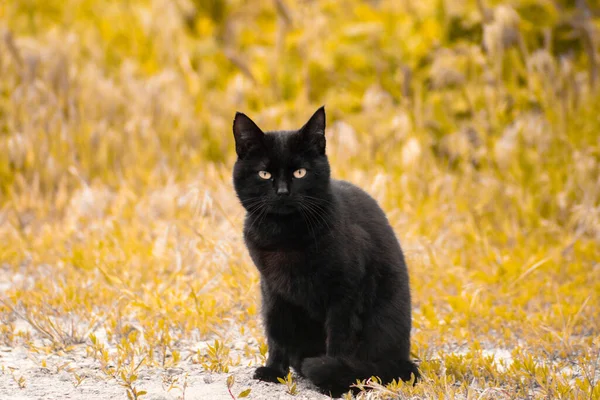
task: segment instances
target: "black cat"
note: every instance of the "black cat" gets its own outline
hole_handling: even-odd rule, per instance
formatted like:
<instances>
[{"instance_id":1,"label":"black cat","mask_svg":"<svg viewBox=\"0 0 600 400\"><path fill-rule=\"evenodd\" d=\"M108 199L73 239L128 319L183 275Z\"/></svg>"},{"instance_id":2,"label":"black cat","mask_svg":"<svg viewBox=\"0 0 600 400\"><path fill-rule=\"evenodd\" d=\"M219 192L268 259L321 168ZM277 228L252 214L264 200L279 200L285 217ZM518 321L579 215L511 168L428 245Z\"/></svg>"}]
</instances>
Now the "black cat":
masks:
<instances>
[{"instance_id":1,"label":"black cat","mask_svg":"<svg viewBox=\"0 0 600 400\"><path fill-rule=\"evenodd\" d=\"M290 366L317 385L321 391L338 397L358 380L377 376L385 383L398 378L406 381L420 376L417 367L409 358L411 322L411 307L408 275L402 251L386 216L373 198L351 183L330 179L330 168L325 151L325 111L322 106L299 131L263 132L250 118L240 112L235 115L233 127L238 158L234 166L233 181L238 197L247 211L244 229L244 238L252 259L260 272L263 309L269 353L266 366L257 368L254 378L274 382L287 374Z\"/></svg>"}]
</instances>

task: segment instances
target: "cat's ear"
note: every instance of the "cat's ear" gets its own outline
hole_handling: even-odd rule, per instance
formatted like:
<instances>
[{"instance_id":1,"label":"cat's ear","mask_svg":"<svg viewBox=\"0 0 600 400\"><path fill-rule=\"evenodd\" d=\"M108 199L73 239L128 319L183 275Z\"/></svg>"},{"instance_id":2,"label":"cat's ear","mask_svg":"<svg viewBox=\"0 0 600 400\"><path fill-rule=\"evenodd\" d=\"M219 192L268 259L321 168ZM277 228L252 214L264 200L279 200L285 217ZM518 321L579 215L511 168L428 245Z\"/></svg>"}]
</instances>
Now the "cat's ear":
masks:
<instances>
[{"instance_id":1,"label":"cat's ear","mask_svg":"<svg viewBox=\"0 0 600 400\"><path fill-rule=\"evenodd\" d=\"M249 117L237 111L233 123L233 131L235 139L236 151L237 155L242 158L252 150L261 147L263 142L264 133Z\"/></svg>"},{"instance_id":2,"label":"cat's ear","mask_svg":"<svg viewBox=\"0 0 600 400\"><path fill-rule=\"evenodd\" d=\"M304 138L310 145L315 147L319 154L324 154L326 144L325 133L326 121L325 108L323 105L315 112L309 120L300 130L301 133Z\"/></svg>"}]
</instances>

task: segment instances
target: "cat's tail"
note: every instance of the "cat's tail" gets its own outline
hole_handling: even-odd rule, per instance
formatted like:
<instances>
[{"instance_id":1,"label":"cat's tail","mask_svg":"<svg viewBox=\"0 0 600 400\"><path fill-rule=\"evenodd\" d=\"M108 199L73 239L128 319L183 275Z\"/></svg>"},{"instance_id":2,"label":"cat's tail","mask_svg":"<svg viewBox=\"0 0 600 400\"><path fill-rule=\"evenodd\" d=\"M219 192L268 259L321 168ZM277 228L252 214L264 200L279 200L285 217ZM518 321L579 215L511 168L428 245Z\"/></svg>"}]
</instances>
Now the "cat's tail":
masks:
<instances>
[{"instance_id":1,"label":"cat's tail","mask_svg":"<svg viewBox=\"0 0 600 400\"><path fill-rule=\"evenodd\" d=\"M352 389L350 385L355 384L357 379L362 380L366 380L373 376L377 376L385 384L390 382L395 379L400 379L404 381L410 381L414 374L415 382L420 378L420 373L416 365L411 360L387 360L379 362L373 362L344 358L337 358L326 356L320 356L322 357L306 358L302 364L301 373L324 392L334 397L339 397L344 393Z\"/></svg>"}]
</instances>

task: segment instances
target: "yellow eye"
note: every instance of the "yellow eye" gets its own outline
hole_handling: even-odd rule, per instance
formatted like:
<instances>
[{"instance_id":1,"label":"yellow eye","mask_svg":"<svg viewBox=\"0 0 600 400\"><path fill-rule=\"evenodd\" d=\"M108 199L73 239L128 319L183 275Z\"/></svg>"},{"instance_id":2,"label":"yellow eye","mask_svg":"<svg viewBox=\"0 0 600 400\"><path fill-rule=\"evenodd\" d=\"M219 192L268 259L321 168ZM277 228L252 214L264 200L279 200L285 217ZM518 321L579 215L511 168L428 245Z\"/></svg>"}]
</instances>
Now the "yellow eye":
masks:
<instances>
[{"instance_id":1,"label":"yellow eye","mask_svg":"<svg viewBox=\"0 0 600 400\"><path fill-rule=\"evenodd\" d=\"M306 169L302 168L299 169L293 172L293 174L295 178L303 178L306 174Z\"/></svg>"},{"instance_id":2,"label":"yellow eye","mask_svg":"<svg viewBox=\"0 0 600 400\"><path fill-rule=\"evenodd\" d=\"M267 171L259 171L259 173L258 173L261 178L267 180L271 178L271 174Z\"/></svg>"}]
</instances>

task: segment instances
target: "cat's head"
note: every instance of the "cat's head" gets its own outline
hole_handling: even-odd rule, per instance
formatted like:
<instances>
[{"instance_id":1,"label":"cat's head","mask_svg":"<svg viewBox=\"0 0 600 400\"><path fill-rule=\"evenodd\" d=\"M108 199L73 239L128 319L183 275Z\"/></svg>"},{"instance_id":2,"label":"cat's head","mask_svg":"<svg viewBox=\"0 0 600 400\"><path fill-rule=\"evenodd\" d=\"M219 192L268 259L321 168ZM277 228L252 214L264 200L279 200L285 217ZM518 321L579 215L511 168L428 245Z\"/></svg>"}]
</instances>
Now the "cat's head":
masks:
<instances>
[{"instance_id":1,"label":"cat's head","mask_svg":"<svg viewBox=\"0 0 600 400\"><path fill-rule=\"evenodd\" d=\"M295 131L279 131L263 132L246 114L236 113L233 125L233 130L238 158L234 166L233 179L235 190L244 207L251 213L267 212L272 213L287 214L301 211L322 199L329 192L330 169L325 150L325 129L326 121L324 107L320 107L303 127Z\"/></svg>"}]
</instances>

